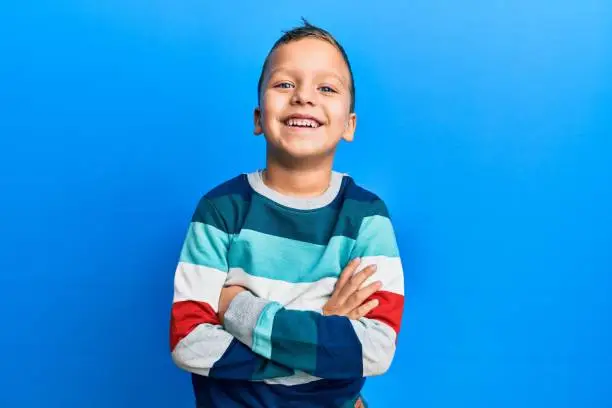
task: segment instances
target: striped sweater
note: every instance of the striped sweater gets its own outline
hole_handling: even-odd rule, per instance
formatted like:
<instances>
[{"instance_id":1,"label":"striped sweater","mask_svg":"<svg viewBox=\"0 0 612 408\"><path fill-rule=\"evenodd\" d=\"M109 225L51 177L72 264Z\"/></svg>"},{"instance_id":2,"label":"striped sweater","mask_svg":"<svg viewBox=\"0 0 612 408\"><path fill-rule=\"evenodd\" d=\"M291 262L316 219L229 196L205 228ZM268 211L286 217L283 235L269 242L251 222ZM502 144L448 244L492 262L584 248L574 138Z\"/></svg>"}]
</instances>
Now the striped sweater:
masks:
<instances>
[{"instance_id":1,"label":"striped sweater","mask_svg":"<svg viewBox=\"0 0 612 408\"><path fill-rule=\"evenodd\" d=\"M358 399L366 377L382 374L389 368L394 355L404 302L403 273L394 231L384 202L374 194L358 186L350 176L333 171L330 186L324 194L313 199L284 196L266 186L259 171L235 177L213 189L202 197L191 220L175 274L170 330L170 343L173 360L181 368L191 373L197 407L350 407ZM362 259L359 270L371 264L377 264L377 271L365 284L380 279L383 288L371 297L379 300L379 305L364 318L357 320L321 314L322 308L331 295L339 275L348 262L357 257ZM250 289L235 297L225 315L225 325L221 326L217 315L220 292L226 285L240 285Z\"/></svg>"}]
</instances>

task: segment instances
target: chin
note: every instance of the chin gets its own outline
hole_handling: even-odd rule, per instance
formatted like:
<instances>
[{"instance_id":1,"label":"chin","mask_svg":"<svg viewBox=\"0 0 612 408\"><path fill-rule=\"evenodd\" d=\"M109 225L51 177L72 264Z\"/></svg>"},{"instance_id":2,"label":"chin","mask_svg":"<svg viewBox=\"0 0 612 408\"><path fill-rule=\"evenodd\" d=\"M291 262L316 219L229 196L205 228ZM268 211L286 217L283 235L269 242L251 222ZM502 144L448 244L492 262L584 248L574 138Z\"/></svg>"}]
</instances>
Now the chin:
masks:
<instances>
[{"instance_id":1,"label":"chin","mask_svg":"<svg viewBox=\"0 0 612 408\"><path fill-rule=\"evenodd\" d=\"M288 147L280 149L282 155L290 159L302 161L310 159L319 159L327 157L333 154L333 150L327 149L299 148L294 148Z\"/></svg>"},{"instance_id":2,"label":"chin","mask_svg":"<svg viewBox=\"0 0 612 408\"><path fill-rule=\"evenodd\" d=\"M267 138L267 143L271 145L276 152L281 156L292 159L301 160L312 158L319 158L328 156L333 154L336 146L329 146L329 141L312 139L320 139L321 135L293 134L281 134L276 137Z\"/></svg>"}]
</instances>

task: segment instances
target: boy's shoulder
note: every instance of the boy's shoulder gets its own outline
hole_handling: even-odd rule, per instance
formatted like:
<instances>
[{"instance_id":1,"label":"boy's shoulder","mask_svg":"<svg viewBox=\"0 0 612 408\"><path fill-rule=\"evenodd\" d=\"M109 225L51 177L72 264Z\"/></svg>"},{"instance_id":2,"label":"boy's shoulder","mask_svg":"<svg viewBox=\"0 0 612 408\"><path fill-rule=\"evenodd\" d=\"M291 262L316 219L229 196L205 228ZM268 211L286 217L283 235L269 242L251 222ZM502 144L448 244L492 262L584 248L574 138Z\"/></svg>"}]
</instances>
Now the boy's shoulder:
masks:
<instances>
[{"instance_id":1,"label":"boy's shoulder","mask_svg":"<svg viewBox=\"0 0 612 408\"><path fill-rule=\"evenodd\" d=\"M191 221L196 221L208 224L228 233L232 233L236 232L237 225L236 220L243 215L250 199L251 194L245 174L241 174L215 185L203 194L201 194Z\"/></svg>"},{"instance_id":2,"label":"boy's shoulder","mask_svg":"<svg viewBox=\"0 0 612 408\"><path fill-rule=\"evenodd\" d=\"M345 194L347 199L350 199L362 202L374 203L383 201L381 197L376 193L372 190L369 189L358 183L351 175L345 174L344 176L346 188Z\"/></svg>"},{"instance_id":3,"label":"boy's shoulder","mask_svg":"<svg viewBox=\"0 0 612 408\"><path fill-rule=\"evenodd\" d=\"M359 207L363 212L362 216L379 215L389 217L387 205L381 196L372 190L361 185L351 176L345 174L345 186L343 189L343 193L345 205L349 202L356 202Z\"/></svg>"},{"instance_id":4,"label":"boy's shoulder","mask_svg":"<svg viewBox=\"0 0 612 408\"><path fill-rule=\"evenodd\" d=\"M247 176L244 172L231 178L221 182L214 186L205 193L203 197L207 199L212 200L228 196L237 196L244 197L250 195L250 190L247 179Z\"/></svg>"}]
</instances>

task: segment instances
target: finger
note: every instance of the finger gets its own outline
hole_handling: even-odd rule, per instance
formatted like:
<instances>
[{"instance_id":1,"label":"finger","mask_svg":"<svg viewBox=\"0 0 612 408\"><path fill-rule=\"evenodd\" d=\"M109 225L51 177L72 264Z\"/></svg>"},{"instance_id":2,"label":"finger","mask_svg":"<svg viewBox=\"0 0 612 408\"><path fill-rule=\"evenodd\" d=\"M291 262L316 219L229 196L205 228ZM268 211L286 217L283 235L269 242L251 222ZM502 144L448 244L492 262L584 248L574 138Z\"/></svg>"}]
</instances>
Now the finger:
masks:
<instances>
[{"instance_id":1,"label":"finger","mask_svg":"<svg viewBox=\"0 0 612 408\"><path fill-rule=\"evenodd\" d=\"M349 318L356 320L364 317L371 311L376 308L379 304L379 303L378 299L373 299L356 308L349 314Z\"/></svg>"},{"instance_id":2,"label":"finger","mask_svg":"<svg viewBox=\"0 0 612 408\"><path fill-rule=\"evenodd\" d=\"M338 304L335 308L337 314L344 315L348 315L355 309L361 305L382 287L382 283L380 281L376 281L353 293L343 302Z\"/></svg>"},{"instance_id":3,"label":"finger","mask_svg":"<svg viewBox=\"0 0 612 408\"><path fill-rule=\"evenodd\" d=\"M382 285L380 281L376 281L355 292L349 297L345 303L345 306L349 309L347 310L352 310L362 304L376 292L381 289Z\"/></svg>"},{"instance_id":4,"label":"finger","mask_svg":"<svg viewBox=\"0 0 612 408\"><path fill-rule=\"evenodd\" d=\"M347 298L360 289L363 283L376 272L376 264L367 267L358 273L354 275L348 283L344 285L339 294L338 298L340 302L345 302Z\"/></svg>"},{"instance_id":5,"label":"finger","mask_svg":"<svg viewBox=\"0 0 612 408\"><path fill-rule=\"evenodd\" d=\"M357 274L353 276L351 284L355 286L357 290L361 288L365 281L366 282L377 270L377 266L376 264L372 264L367 267L363 270Z\"/></svg>"},{"instance_id":6,"label":"finger","mask_svg":"<svg viewBox=\"0 0 612 408\"><path fill-rule=\"evenodd\" d=\"M334 293L340 292L346 283L350 280L361 261L360 258L355 258L344 268L335 286Z\"/></svg>"},{"instance_id":7,"label":"finger","mask_svg":"<svg viewBox=\"0 0 612 408\"><path fill-rule=\"evenodd\" d=\"M333 315L337 307L336 304L335 299L331 298L325 303L325 304L322 308L322 313L324 316Z\"/></svg>"}]
</instances>

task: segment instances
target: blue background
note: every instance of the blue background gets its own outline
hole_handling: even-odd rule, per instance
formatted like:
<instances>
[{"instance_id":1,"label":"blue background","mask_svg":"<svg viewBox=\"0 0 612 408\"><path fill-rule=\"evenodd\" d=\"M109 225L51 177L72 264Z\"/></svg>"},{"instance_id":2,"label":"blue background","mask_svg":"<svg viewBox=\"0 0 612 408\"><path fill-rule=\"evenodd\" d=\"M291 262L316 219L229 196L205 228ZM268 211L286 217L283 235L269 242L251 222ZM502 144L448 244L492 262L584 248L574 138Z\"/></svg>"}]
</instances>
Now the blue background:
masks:
<instances>
[{"instance_id":1,"label":"blue background","mask_svg":"<svg viewBox=\"0 0 612 408\"><path fill-rule=\"evenodd\" d=\"M1 224L0 291L1 328L0 407L192 407L189 377L172 365L168 349L168 324L174 269L190 215L201 194L228 177L263 166L264 140L251 135L259 69L272 43L303 16L333 32L346 47L355 69L359 120L355 143L341 147L336 165L385 198L394 217L406 268L406 311L396 359L388 375L369 380L365 392L373 407L600 408L612 406L612 5L606 1L377 1L366 7L352 1L260 2L221 5L204 1L58 0L51 2L2 2L0 6L0 138Z\"/></svg>"}]
</instances>

